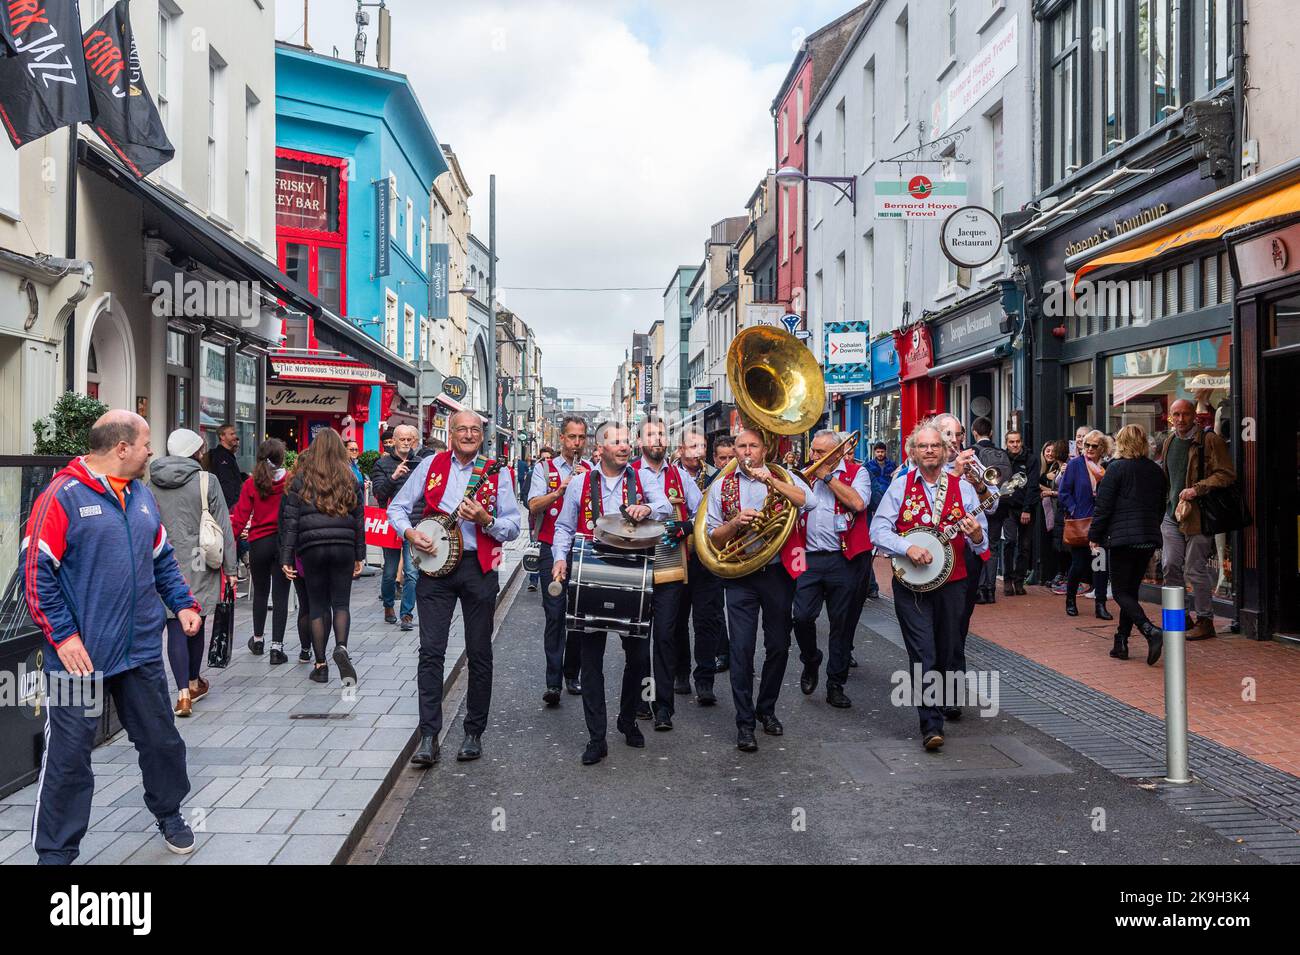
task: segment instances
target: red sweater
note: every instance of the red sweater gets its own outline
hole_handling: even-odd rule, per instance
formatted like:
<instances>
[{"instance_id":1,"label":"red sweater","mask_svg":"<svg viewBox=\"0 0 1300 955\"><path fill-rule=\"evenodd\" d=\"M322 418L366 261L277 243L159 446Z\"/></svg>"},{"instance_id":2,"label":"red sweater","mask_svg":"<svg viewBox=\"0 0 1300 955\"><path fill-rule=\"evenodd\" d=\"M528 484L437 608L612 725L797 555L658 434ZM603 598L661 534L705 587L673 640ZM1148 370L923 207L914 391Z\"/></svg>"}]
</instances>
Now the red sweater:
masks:
<instances>
[{"instance_id":1,"label":"red sweater","mask_svg":"<svg viewBox=\"0 0 1300 955\"><path fill-rule=\"evenodd\" d=\"M276 534L278 530L279 509L286 481L283 477L274 481L270 495L263 499L257 490L253 478L249 477L243 484L239 498L231 514L234 536L238 539L248 526L248 541L252 541Z\"/></svg>"}]
</instances>

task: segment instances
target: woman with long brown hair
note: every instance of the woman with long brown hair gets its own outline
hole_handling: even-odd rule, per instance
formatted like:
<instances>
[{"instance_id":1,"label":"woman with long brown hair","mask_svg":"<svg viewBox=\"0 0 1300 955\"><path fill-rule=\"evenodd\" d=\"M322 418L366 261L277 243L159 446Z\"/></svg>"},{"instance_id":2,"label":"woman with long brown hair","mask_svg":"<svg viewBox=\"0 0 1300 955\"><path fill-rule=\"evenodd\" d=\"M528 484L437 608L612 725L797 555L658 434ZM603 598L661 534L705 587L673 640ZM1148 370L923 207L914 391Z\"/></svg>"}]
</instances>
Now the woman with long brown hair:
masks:
<instances>
[{"instance_id":1,"label":"woman with long brown hair","mask_svg":"<svg viewBox=\"0 0 1300 955\"><path fill-rule=\"evenodd\" d=\"M231 517L235 538L240 538L247 529L253 597L253 633L248 642L250 653L261 656L264 645L264 630L269 600L272 611L272 638L269 657L271 666L288 662L283 643L287 620L289 581L278 568L280 548L278 518L286 479L284 442L274 437L263 441L257 450L257 461L252 474L244 483Z\"/></svg>"},{"instance_id":2,"label":"woman with long brown hair","mask_svg":"<svg viewBox=\"0 0 1300 955\"><path fill-rule=\"evenodd\" d=\"M344 682L356 683L356 672L346 649L350 624L350 595L352 579L360 575L365 555L364 512L344 443L336 432L323 428L312 441L309 454L301 461L284 499L281 518L281 562L284 575L291 580L297 578L296 560L300 560L307 591L315 666L309 678L322 684L329 679L325 650L332 621L335 638L333 657Z\"/></svg>"}]
</instances>

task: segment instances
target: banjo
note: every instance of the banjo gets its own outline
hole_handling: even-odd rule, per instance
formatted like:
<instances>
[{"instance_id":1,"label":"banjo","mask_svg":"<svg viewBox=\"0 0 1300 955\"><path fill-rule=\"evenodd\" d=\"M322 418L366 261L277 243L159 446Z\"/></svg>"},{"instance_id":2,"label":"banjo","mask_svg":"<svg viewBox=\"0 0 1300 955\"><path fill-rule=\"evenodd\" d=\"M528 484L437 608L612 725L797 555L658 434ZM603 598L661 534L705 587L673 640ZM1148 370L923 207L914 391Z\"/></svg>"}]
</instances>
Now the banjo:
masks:
<instances>
[{"instance_id":1,"label":"banjo","mask_svg":"<svg viewBox=\"0 0 1300 955\"><path fill-rule=\"evenodd\" d=\"M416 526L416 530L428 536L434 544L432 553L411 547L412 559L421 573L433 577L443 577L453 572L459 564L463 551L463 540L458 518L452 513L439 512L425 519ZM481 475L471 477L462 501L472 499L482 486L485 479L497 473L504 466L502 462L494 461L487 465Z\"/></svg>"},{"instance_id":2,"label":"banjo","mask_svg":"<svg viewBox=\"0 0 1300 955\"><path fill-rule=\"evenodd\" d=\"M913 591L926 592L937 589L947 582L953 570L955 558L952 541L960 531L959 524L951 524L941 528L918 526L901 535L909 546L919 546L930 553L932 560L927 564L915 564L904 554L891 557L894 575L897 581ZM969 516L996 509L1000 501L999 495L988 495ZM1004 493L1016 490L1026 483L1026 476L1018 473L999 488Z\"/></svg>"}]
</instances>

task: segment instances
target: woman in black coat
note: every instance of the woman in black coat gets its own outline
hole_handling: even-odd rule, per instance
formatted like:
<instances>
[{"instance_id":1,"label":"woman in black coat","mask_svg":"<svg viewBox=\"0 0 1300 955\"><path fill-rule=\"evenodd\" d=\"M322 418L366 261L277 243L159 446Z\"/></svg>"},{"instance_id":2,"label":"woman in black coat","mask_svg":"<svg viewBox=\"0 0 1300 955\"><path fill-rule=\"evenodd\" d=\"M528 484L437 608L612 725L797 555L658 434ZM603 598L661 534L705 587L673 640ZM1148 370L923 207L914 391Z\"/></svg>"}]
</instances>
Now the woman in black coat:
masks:
<instances>
[{"instance_id":1,"label":"woman in black coat","mask_svg":"<svg viewBox=\"0 0 1300 955\"><path fill-rule=\"evenodd\" d=\"M301 561L310 609L310 620L315 666L309 678L323 684L329 679L325 650L332 621L335 638L333 658L345 683L356 683L356 672L347 650L350 621L351 580L360 575L366 554L363 502L357 496L357 486L343 441L333 430L323 429L316 435L282 502L280 518L282 572L291 580L297 577L296 561Z\"/></svg>"},{"instance_id":2,"label":"woman in black coat","mask_svg":"<svg viewBox=\"0 0 1300 955\"><path fill-rule=\"evenodd\" d=\"M1150 460L1148 435L1140 425L1131 424L1122 428L1116 436L1117 453L1097 488L1093 518L1089 531L1089 540L1108 548L1111 586L1121 613L1110 656L1120 659L1128 659L1128 639L1134 623L1148 641L1147 663L1154 666L1162 652L1163 634L1147 617L1137 597L1144 573L1154 551L1161 545L1161 522L1165 509L1167 481L1161 467Z\"/></svg>"}]
</instances>

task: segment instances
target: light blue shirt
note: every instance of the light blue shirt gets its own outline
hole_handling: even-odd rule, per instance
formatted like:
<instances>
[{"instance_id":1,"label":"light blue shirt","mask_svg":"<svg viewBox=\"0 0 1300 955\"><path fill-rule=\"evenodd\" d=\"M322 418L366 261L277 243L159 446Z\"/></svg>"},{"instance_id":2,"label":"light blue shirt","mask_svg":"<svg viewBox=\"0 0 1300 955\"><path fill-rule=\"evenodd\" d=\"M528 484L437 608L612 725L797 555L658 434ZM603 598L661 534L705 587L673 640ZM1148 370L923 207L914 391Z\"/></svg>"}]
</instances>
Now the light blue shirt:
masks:
<instances>
[{"instance_id":1,"label":"light blue shirt","mask_svg":"<svg viewBox=\"0 0 1300 955\"><path fill-rule=\"evenodd\" d=\"M552 552L556 559L567 559L577 528L579 515L582 509L583 480L578 479L571 482L566 491L562 508L556 521L552 547ZM592 480L600 479L601 486L602 514L617 513L624 503L624 473L610 479L599 467L592 472ZM651 519L661 521L669 519L672 513L672 507L657 482L642 479L641 486L644 492L642 503L650 507Z\"/></svg>"},{"instance_id":2,"label":"light blue shirt","mask_svg":"<svg viewBox=\"0 0 1300 955\"><path fill-rule=\"evenodd\" d=\"M739 502L741 508L761 509L769 490L764 483L739 473ZM706 510L706 528L710 533L725 522L722 517L721 498L722 480L715 480L708 486ZM805 504L800 509L800 513L807 513L812 506L813 496L812 492L799 476L791 473L791 483L805 493ZM779 551L769 563L774 563L780 560Z\"/></svg>"},{"instance_id":3,"label":"light blue shirt","mask_svg":"<svg viewBox=\"0 0 1300 955\"><path fill-rule=\"evenodd\" d=\"M907 483L907 475L901 474L894 478L881 500L870 526L870 536L875 549L889 556L905 556L908 546L904 538L895 529ZM979 545L968 541L976 554L981 554L989 549L986 514L975 511L979 506L978 496L970 482L962 479L960 483L962 506L967 513L975 516L983 531L983 537ZM933 513L937 484L928 484L922 477L919 482Z\"/></svg>"},{"instance_id":4,"label":"light blue shirt","mask_svg":"<svg viewBox=\"0 0 1300 955\"><path fill-rule=\"evenodd\" d=\"M694 479L678 465L665 463L656 471L652 463L644 457L641 460L640 470L643 486L649 483L656 483L667 498L667 472L670 467L676 470L684 492L688 518L693 518L699 505L703 498L703 494L695 483ZM649 481L646 476L652 476L655 480Z\"/></svg>"},{"instance_id":5,"label":"light blue shirt","mask_svg":"<svg viewBox=\"0 0 1300 955\"><path fill-rule=\"evenodd\" d=\"M530 485L530 492L529 503L550 493L549 488L549 469L545 461L538 461L533 469ZM561 483L573 473L574 468L563 455L553 459ZM552 504L552 509L557 515L560 503Z\"/></svg>"},{"instance_id":6,"label":"light blue shirt","mask_svg":"<svg viewBox=\"0 0 1300 955\"><path fill-rule=\"evenodd\" d=\"M807 512L806 525L806 548L810 551L842 551L839 530L847 530L847 524L843 528L837 527L836 499L832 490L825 481L817 480L812 487L812 508ZM850 486L863 498L864 506L870 502L871 492L870 475L865 467L860 467ZM847 468L842 460L832 473L842 476Z\"/></svg>"},{"instance_id":7,"label":"light blue shirt","mask_svg":"<svg viewBox=\"0 0 1300 955\"><path fill-rule=\"evenodd\" d=\"M387 512L391 526L397 534L405 539L405 532L411 527L410 518L414 507L423 502L429 472L436 456L432 455L422 460L389 505ZM499 478L494 522L490 528L484 528L484 532L499 542L507 542L519 536L521 525L521 513L513 482L507 474ZM474 458L467 464L462 464L453 452L449 469L446 488L438 506L439 512L453 514L463 499L473 471ZM471 521L459 520L464 550L477 550L476 531L478 525Z\"/></svg>"}]
</instances>

